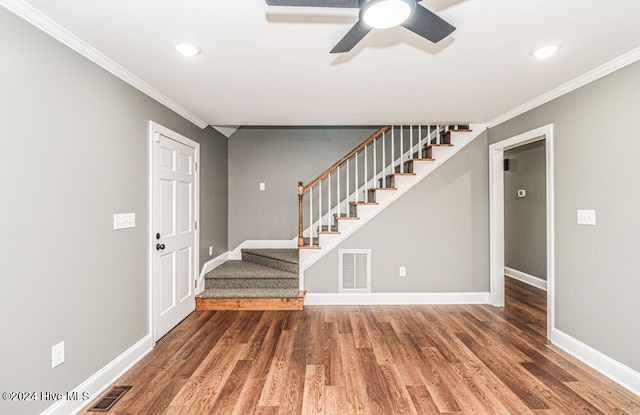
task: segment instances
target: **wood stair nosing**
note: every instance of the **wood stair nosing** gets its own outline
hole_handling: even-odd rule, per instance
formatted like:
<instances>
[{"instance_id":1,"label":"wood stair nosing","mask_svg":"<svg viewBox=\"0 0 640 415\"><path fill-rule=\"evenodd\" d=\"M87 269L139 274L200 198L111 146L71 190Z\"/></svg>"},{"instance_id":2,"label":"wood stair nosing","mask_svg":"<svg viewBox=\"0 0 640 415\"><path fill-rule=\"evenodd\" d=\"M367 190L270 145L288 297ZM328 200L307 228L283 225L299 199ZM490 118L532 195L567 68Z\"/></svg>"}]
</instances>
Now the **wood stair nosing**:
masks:
<instances>
[{"instance_id":1,"label":"wood stair nosing","mask_svg":"<svg viewBox=\"0 0 640 415\"><path fill-rule=\"evenodd\" d=\"M256 297L258 298L248 297L241 297L203 298L201 293L196 296L196 310L201 311L228 310L244 310L251 311L274 310L303 310L304 302L304 298L307 292L303 290L298 290L298 296L294 298L290 297L278 298L279 297L268 298Z\"/></svg>"}]
</instances>

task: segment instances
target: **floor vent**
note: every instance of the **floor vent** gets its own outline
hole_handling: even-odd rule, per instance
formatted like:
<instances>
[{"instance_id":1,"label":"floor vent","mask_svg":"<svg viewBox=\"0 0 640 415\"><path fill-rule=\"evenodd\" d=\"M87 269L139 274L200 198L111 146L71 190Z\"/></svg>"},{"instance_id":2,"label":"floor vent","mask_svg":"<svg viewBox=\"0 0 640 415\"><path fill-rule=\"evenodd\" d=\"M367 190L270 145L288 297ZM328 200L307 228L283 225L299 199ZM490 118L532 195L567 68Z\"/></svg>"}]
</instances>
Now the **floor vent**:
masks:
<instances>
[{"instance_id":1,"label":"floor vent","mask_svg":"<svg viewBox=\"0 0 640 415\"><path fill-rule=\"evenodd\" d=\"M103 412L109 411L113 406L132 386L114 386L104 395L102 397L98 402L88 409L88 411Z\"/></svg>"},{"instance_id":2,"label":"floor vent","mask_svg":"<svg viewBox=\"0 0 640 415\"><path fill-rule=\"evenodd\" d=\"M371 292L371 249L341 249L339 252L339 292Z\"/></svg>"}]
</instances>

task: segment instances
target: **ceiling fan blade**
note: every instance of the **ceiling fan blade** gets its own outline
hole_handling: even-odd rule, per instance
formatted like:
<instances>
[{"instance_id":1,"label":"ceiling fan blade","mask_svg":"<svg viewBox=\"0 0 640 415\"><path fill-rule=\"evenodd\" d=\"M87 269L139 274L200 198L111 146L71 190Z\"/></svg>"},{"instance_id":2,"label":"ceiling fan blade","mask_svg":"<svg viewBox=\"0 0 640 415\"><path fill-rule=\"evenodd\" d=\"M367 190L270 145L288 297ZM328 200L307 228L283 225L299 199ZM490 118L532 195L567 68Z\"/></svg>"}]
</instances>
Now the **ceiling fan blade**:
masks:
<instances>
[{"instance_id":1,"label":"ceiling fan blade","mask_svg":"<svg viewBox=\"0 0 640 415\"><path fill-rule=\"evenodd\" d=\"M456 28L429 10L419 5L416 5L414 13L402 26L430 41L436 43L443 39L452 33Z\"/></svg>"},{"instance_id":2,"label":"ceiling fan blade","mask_svg":"<svg viewBox=\"0 0 640 415\"><path fill-rule=\"evenodd\" d=\"M266 0L266 4L270 6L280 6L303 7L322 7L345 8L359 8L359 0Z\"/></svg>"},{"instance_id":3,"label":"ceiling fan blade","mask_svg":"<svg viewBox=\"0 0 640 415\"><path fill-rule=\"evenodd\" d=\"M336 45L331 51L331 53L341 53L350 51L360 40L362 40L371 29L371 28L359 19L356 23L342 39Z\"/></svg>"}]
</instances>

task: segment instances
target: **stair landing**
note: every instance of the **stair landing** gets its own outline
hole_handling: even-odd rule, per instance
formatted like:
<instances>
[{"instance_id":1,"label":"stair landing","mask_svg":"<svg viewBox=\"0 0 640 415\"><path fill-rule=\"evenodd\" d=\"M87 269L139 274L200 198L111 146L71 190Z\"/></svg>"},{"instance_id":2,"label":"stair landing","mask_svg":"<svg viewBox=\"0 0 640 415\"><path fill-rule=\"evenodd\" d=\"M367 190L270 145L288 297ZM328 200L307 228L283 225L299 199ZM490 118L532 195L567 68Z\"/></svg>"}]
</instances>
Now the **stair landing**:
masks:
<instances>
[{"instance_id":1,"label":"stair landing","mask_svg":"<svg viewBox=\"0 0 640 415\"><path fill-rule=\"evenodd\" d=\"M205 291L196 297L196 310L303 310L304 292L299 290L298 249L242 249L242 260L232 260L226 262L205 275Z\"/></svg>"}]
</instances>

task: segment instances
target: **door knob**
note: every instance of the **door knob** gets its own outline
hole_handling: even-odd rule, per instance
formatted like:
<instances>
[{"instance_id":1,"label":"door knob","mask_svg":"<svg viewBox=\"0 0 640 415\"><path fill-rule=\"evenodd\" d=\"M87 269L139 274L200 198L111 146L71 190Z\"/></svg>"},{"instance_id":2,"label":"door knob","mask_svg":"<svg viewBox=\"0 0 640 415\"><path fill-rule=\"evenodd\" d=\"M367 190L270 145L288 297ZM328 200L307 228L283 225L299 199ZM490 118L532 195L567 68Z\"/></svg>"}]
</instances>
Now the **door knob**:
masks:
<instances>
[{"instance_id":1,"label":"door knob","mask_svg":"<svg viewBox=\"0 0 640 415\"><path fill-rule=\"evenodd\" d=\"M159 233L156 234L156 238L158 241L161 237L161 234Z\"/></svg>"},{"instance_id":2,"label":"door knob","mask_svg":"<svg viewBox=\"0 0 640 415\"><path fill-rule=\"evenodd\" d=\"M163 244L157 244L156 246L156 250L163 250L165 249L165 245Z\"/></svg>"}]
</instances>

